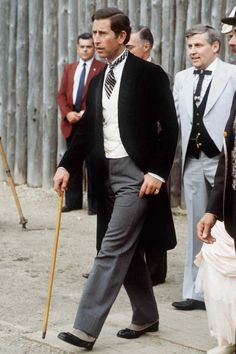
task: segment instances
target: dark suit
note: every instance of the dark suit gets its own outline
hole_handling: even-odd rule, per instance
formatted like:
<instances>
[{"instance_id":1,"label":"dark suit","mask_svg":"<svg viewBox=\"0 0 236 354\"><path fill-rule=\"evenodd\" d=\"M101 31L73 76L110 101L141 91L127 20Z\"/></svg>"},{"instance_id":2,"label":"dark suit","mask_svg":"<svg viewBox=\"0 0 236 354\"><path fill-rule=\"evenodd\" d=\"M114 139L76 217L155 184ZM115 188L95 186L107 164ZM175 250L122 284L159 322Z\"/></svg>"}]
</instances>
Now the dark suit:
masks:
<instances>
[{"instance_id":1,"label":"dark suit","mask_svg":"<svg viewBox=\"0 0 236 354\"><path fill-rule=\"evenodd\" d=\"M65 65L60 87L58 94L58 105L59 105L62 117L61 124L61 130L64 137L66 139L67 147L68 148L73 138L77 123L71 124L66 117L68 113L75 110L73 103L73 86L75 73L79 62L70 63ZM83 198L83 160L79 165L76 172L70 182L69 187L65 194L65 202L67 207L74 208L82 208ZM89 157L86 162L88 178L88 208L91 210L95 210L97 206L94 183L93 161ZM105 64L95 59L94 59L91 65L83 91L81 110L85 110L85 102L89 84L92 78L100 72L104 68Z\"/></svg>"},{"instance_id":2,"label":"dark suit","mask_svg":"<svg viewBox=\"0 0 236 354\"><path fill-rule=\"evenodd\" d=\"M169 88L168 78L160 67L144 61L129 54L123 69L120 85L118 103L118 115L119 131L122 143L128 153L128 157L117 159L107 159L104 155L103 120L102 92L105 70L91 81L87 97L87 109L85 115L78 125L74 140L59 165L65 167L71 174L76 169L79 161L92 150L96 160L98 169L96 174L100 196L104 195L104 182L108 181L115 196L115 203L108 229L102 242L101 249L96 258L80 303L74 326L97 337L123 282L133 308L133 323L140 324L158 320L158 313L149 275L142 250L142 231L144 224L148 230L143 233L145 237L150 236L154 238L155 246L164 249L169 249L175 247L176 241L169 201L165 185L163 185L159 194L141 198L137 197L145 174L151 172L156 174L167 180L173 161L178 135L178 127L172 95ZM157 127L158 121L162 129L158 134Z\"/></svg>"},{"instance_id":3,"label":"dark suit","mask_svg":"<svg viewBox=\"0 0 236 354\"><path fill-rule=\"evenodd\" d=\"M226 230L231 237L235 239L234 240L236 245L236 191L232 187L232 157L231 153L234 146L235 134L233 127L234 122L236 114L236 94L234 95L233 104L231 110L230 116L225 128L224 139L224 146L220 158L214 182L214 186L212 191L210 197L206 211L215 215L221 220L224 221Z\"/></svg>"}]
</instances>

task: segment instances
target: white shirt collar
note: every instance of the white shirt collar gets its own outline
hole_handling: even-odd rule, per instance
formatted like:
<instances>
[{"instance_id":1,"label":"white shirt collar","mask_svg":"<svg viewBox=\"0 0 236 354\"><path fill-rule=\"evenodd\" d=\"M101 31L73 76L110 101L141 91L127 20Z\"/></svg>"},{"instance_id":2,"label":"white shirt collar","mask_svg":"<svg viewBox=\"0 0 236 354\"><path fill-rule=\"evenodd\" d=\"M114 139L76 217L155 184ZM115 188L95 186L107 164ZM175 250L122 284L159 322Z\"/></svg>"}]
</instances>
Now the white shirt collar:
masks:
<instances>
[{"instance_id":1,"label":"white shirt collar","mask_svg":"<svg viewBox=\"0 0 236 354\"><path fill-rule=\"evenodd\" d=\"M85 62L87 67L91 65L93 60L94 60L94 57L90 58L89 60L85 61L81 58L79 60L79 66L83 66L83 65Z\"/></svg>"},{"instance_id":2,"label":"white shirt collar","mask_svg":"<svg viewBox=\"0 0 236 354\"><path fill-rule=\"evenodd\" d=\"M212 71L212 75L215 70L218 60L218 58L214 58L216 59L205 69L208 70Z\"/></svg>"},{"instance_id":3,"label":"white shirt collar","mask_svg":"<svg viewBox=\"0 0 236 354\"><path fill-rule=\"evenodd\" d=\"M205 68L205 70L209 70L212 71L212 75L213 74L217 65L219 59L217 58L215 58L213 62ZM196 69L198 68L193 68Z\"/></svg>"}]
</instances>

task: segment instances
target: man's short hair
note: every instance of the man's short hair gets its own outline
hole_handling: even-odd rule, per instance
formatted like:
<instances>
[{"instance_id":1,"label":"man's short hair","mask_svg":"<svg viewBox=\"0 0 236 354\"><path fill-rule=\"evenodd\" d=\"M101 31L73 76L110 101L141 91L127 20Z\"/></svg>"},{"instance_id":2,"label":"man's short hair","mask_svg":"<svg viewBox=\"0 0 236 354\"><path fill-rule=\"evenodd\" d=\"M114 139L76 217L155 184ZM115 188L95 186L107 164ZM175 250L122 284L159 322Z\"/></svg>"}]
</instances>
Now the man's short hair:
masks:
<instances>
[{"instance_id":1,"label":"man's short hair","mask_svg":"<svg viewBox=\"0 0 236 354\"><path fill-rule=\"evenodd\" d=\"M139 35L140 40L147 41L150 43L150 46L152 49L154 41L153 36L149 27L144 26L140 26L136 28L138 29L133 33L138 33Z\"/></svg>"},{"instance_id":2,"label":"man's short hair","mask_svg":"<svg viewBox=\"0 0 236 354\"><path fill-rule=\"evenodd\" d=\"M207 33L207 40L209 44L213 44L214 42L218 42L219 44L219 49L221 45L221 37L219 32L214 28L208 25L207 25L198 24L194 26L186 31L185 36L187 38L188 38L196 34L200 34Z\"/></svg>"},{"instance_id":3,"label":"man's short hair","mask_svg":"<svg viewBox=\"0 0 236 354\"><path fill-rule=\"evenodd\" d=\"M93 39L92 34L87 32L80 34L77 38L77 44L79 44L80 39L86 39L84 40Z\"/></svg>"},{"instance_id":4,"label":"man's short hair","mask_svg":"<svg viewBox=\"0 0 236 354\"><path fill-rule=\"evenodd\" d=\"M129 18L120 10L116 8L110 7L106 8L98 9L92 17L92 21L96 20L109 18L111 23L111 30L117 35L118 35L123 31L125 31L127 35L124 44L128 43L130 36L131 30Z\"/></svg>"}]
</instances>

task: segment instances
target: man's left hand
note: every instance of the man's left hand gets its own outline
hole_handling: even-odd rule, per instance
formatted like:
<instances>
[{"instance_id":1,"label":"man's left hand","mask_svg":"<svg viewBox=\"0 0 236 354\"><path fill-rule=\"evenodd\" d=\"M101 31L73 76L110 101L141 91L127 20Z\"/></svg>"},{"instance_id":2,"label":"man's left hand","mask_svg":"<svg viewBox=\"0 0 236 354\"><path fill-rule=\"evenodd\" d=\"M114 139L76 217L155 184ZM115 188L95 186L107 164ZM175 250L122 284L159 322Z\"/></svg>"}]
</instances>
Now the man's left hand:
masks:
<instances>
[{"instance_id":1,"label":"man's left hand","mask_svg":"<svg viewBox=\"0 0 236 354\"><path fill-rule=\"evenodd\" d=\"M157 194L158 194L162 185L163 182L156 178L148 174L145 174L144 176L144 180L139 193L139 197L141 197L141 199L144 195Z\"/></svg>"},{"instance_id":2,"label":"man's left hand","mask_svg":"<svg viewBox=\"0 0 236 354\"><path fill-rule=\"evenodd\" d=\"M206 213L200 220L197 225L197 235L200 240L205 243L211 244L215 242L216 241L214 237L211 234L211 230L214 225L216 222L216 216L210 213Z\"/></svg>"},{"instance_id":3,"label":"man's left hand","mask_svg":"<svg viewBox=\"0 0 236 354\"><path fill-rule=\"evenodd\" d=\"M58 194L60 197L62 191L63 193L67 188L68 183L69 179L70 176L68 171L66 169L58 167L53 179L54 183L54 189Z\"/></svg>"}]
</instances>

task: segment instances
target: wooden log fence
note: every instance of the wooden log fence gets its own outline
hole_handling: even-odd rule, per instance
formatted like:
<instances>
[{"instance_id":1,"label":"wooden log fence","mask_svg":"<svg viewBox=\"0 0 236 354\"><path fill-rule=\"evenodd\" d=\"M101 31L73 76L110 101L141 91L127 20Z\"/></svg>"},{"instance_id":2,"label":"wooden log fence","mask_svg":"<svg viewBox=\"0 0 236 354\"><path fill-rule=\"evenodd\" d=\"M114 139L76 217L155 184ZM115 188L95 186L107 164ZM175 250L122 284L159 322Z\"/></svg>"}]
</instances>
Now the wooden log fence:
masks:
<instances>
[{"instance_id":1,"label":"wooden log fence","mask_svg":"<svg viewBox=\"0 0 236 354\"><path fill-rule=\"evenodd\" d=\"M129 16L133 29L139 25L146 25L150 27L154 36L154 44L152 55L156 61L162 65L164 69L174 77L175 73L190 65L186 56L184 34L186 29L196 23L210 24L221 30L221 18L229 14L235 4L235 0L103 0L0 0L0 134L7 156L8 162L17 184L26 183L30 186L48 189L52 187L52 180L58 160L65 150L65 142L61 135L60 128L60 115L57 107L56 96L61 77L64 63L76 61L76 40L78 34L87 31L91 31L91 17L95 10L102 7L113 6L120 8ZM181 160L180 145L177 152L169 184L172 206L177 206L181 204ZM229 62L234 62L227 44L228 39L224 35L220 57ZM3 170L0 166L0 179L5 179Z\"/></svg>"}]
</instances>

